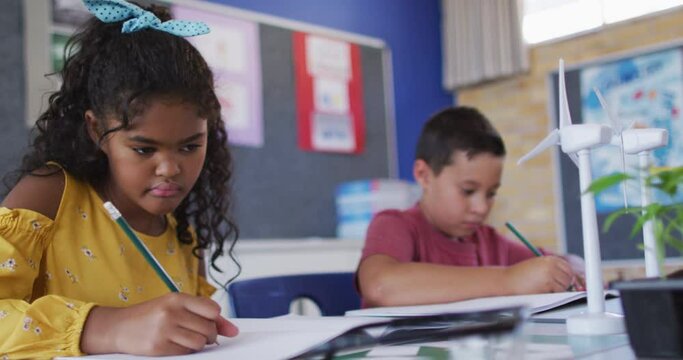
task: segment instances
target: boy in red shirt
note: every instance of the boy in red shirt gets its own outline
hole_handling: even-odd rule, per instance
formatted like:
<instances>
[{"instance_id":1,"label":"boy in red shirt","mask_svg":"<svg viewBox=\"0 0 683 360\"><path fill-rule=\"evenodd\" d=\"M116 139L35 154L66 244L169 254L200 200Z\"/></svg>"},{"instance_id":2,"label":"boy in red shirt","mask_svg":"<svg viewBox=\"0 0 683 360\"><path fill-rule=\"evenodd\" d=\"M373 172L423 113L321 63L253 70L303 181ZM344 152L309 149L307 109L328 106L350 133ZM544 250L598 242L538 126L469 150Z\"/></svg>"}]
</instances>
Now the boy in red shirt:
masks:
<instances>
[{"instance_id":1,"label":"boy in red shirt","mask_svg":"<svg viewBox=\"0 0 683 360\"><path fill-rule=\"evenodd\" d=\"M443 303L482 297L565 291L572 284L580 285L579 276L583 271L581 261L573 268L565 258L552 255L537 257L521 243L509 240L484 223L493 205L496 193L500 185L505 153L505 148L501 137L487 119L476 109L465 107L448 108L435 115L425 124L418 143L413 173L423 190L422 198L414 207L405 211L389 210L378 213L368 228L365 245L357 273L358 285L365 306L392 306Z\"/></svg>"}]
</instances>

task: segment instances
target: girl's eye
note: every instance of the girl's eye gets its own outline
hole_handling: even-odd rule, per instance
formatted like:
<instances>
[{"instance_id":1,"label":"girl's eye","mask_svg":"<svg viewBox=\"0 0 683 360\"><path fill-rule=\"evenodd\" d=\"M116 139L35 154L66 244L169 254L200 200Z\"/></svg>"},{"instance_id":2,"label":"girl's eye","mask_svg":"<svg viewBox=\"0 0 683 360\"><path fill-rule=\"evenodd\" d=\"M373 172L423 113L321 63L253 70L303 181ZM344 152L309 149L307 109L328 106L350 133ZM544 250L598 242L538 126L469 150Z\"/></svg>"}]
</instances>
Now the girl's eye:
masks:
<instances>
[{"instance_id":1,"label":"girl's eye","mask_svg":"<svg viewBox=\"0 0 683 360\"><path fill-rule=\"evenodd\" d=\"M134 147L133 150L134 151L140 155L148 155L154 152L155 150L154 148L150 147Z\"/></svg>"},{"instance_id":2,"label":"girl's eye","mask_svg":"<svg viewBox=\"0 0 683 360\"><path fill-rule=\"evenodd\" d=\"M201 147L201 145L199 144L188 144L181 147L181 151L184 152L192 152Z\"/></svg>"},{"instance_id":3,"label":"girl's eye","mask_svg":"<svg viewBox=\"0 0 683 360\"><path fill-rule=\"evenodd\" d=\"M487 198L491 199L495 198L497 194L496 192L491 192L493 193L488 193L487 196Z\"/></svg>"}]
</instances>

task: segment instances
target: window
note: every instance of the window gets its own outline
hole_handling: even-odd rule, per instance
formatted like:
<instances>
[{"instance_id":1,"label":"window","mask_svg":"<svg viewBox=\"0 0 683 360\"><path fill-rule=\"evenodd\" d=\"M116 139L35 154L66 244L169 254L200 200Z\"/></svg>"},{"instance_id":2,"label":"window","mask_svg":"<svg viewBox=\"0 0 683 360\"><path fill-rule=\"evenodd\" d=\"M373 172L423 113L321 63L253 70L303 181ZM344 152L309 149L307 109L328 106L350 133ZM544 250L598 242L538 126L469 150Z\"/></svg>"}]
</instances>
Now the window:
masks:
<instances>
[{"instance_id":1,"label":"window","mask_svg":"<svg viewBox=\"0 0 683 360\"><path fill-rule=\"evenodd\" d=\"M534 44L553 39L598 28L610 24L678 6L683 5L683 0L523 0L523 35L526 42L530 44Z\"/></svg>"}]
</instances>

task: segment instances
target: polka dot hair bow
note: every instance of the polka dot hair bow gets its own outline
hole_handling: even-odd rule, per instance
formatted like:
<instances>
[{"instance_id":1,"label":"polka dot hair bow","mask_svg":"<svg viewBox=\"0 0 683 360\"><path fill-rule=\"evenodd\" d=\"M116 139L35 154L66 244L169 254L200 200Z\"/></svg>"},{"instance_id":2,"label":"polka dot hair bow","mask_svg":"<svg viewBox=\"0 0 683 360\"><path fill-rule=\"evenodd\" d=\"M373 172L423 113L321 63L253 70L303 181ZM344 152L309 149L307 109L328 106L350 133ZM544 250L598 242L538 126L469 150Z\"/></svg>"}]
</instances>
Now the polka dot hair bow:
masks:
<instances>
[{"instance_id":1,"label":"polka dot hair bow","mask_svg":"<svg viewBox=\"0 0 683 360\"><path fill-rule=\"evenodd\" d=\"M83 0L84 3L88 10L100 20L106 23L128 20L123 23L122 29L122 33L130 33L147 28L151 28L166 32L178 36L193 36L205 34L210 32L209 28L205 23L196 21L171 20L163 22L151 12L145 10L135 5L122 0Z\"/></svg>"}]
</instances>

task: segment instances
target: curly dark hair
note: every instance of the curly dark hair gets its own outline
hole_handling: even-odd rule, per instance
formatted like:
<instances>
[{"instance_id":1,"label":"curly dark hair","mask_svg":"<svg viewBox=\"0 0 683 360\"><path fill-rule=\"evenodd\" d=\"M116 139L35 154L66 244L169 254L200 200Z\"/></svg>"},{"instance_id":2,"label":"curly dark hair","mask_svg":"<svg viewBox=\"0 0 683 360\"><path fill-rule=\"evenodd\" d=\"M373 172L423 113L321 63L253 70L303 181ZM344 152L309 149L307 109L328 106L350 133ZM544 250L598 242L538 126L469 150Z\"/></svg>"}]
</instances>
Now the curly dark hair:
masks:
<instances>
[{"instance_id":1,"label":"curly dark hair","mask_svg":"<svg viewBox=\"0 0 683 360\"><path fill-rule=\"evenodd\" d=\"M444 167L452 163L454 151L464 151L469 159L480 153L488 153L500 157L505 156L506 152L503 140L497 131L486 117L475 108L463 106L447 108L433 115L424 126L417 145L416 158L424 161L428 164L435 175L439 175Z\"/></svg>"},{"instance_id":2,"label":"curly dark hair","mask_svg":"<svg viewBox=\"0 0 683 360\"><path fill-rule=\"evenodd\" d=\"M73 176L96 186L101 185L109 176L108 159L88 135L84 112L91 109L98 119L115 118L121 120L120 125L106 130L99 141L113 132L131 127L130 119L143 112L150 101L161 98L171 98L194 104L198 109L199 115L206 118L208 123L208 138L205 161L200 176L188 195L173 212L177 222L177 237L180 243L192 244L191 224L196 229L197 243L192 252L199 258L203 249L213 249L210 258L212 268L220 272L214 261L225 252L225 243L231 239L226 252L237 265L239 275L240 268L233 255L233 249L238 237L238 228L229 214L232 161L227 144L227 133L220 113L221 107L214 90L213 74L203 57L185 38L152 29L146 29L129 33L121 33L122 22L105 23L93 17L85 23L67 43L65 51L65 65L59 73L63 81L60 89L49 97L49 108L41 114L32 130L32 143L28 153L24 156L15 181L22 176L33 173L51 161L58 163ZM146 8L163 21L172 19L167 9L158 6ZM100 120L100 129L106 129L105 120Z\"/></svg>"}]
</instances>

